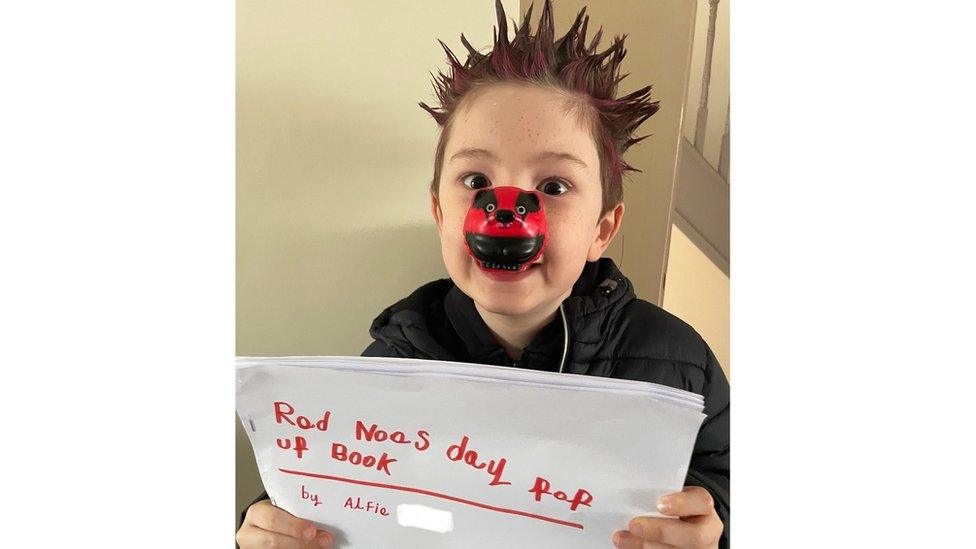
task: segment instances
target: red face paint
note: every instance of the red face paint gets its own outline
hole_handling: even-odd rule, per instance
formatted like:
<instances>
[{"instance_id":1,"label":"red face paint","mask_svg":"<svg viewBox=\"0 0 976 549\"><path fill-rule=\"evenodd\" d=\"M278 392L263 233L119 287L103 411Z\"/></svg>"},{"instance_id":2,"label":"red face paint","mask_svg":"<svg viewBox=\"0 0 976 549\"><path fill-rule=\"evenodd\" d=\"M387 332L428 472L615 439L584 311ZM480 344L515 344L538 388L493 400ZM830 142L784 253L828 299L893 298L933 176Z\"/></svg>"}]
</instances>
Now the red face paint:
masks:
<instances>
[{"instance_id":1,"label":"red face paint","mask_svg":"<svg viewBox=\"0 0 976 549\"><path fill-rule=\"evenodd\" d=\"M548 243L548 236L543 197L540 192L523 190L512 185L482 189L476 193L465 219L463 227L465 243L469 254L475 259L481 268L487 271L510 272L521 272L527 270L543 253Z\"/></svg>"}]
</instances>

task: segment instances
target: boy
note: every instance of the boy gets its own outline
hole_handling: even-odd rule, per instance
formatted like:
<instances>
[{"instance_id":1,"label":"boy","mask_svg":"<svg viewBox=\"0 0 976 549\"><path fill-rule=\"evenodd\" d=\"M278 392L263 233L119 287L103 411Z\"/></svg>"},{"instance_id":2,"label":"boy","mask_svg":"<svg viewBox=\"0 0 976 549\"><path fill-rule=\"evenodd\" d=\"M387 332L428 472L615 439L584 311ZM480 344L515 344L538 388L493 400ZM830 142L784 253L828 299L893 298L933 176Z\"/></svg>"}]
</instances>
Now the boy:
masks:
<instances>
[{"instance_id":1,"label":"boy","mask_svg":"<svg viewBox=\"0 0 976 549\"><path fill-rule=\"evenodd\" d=\"M631 284L610 259L601 257L620 227L624 211L621 175L632 168L619 158L628 147L643 138L631 138L634 129L659 108L648 100L649 87L615 100L618 67L625 54L621 37L604 53L595 53L602 32L597 32L588 48L584 43L588 18L582 9L566 36L554 42L551 1L546 0L536 36L528 35L531 6L510 43L505 14L497 0L498 31L492 53L480 54L461 36L470 58L462 65L445 45L453 73L436 81L439 110L420 104L442 127L431 185L431 205L449 278L430 282L382 312L371 324L372 342L362 355L458 361L649 381L703 394L706 417L696 442L684 490L653 502L661 512L682 520L634 518L626 531L616 532L612 541L617 547L727 547L729 506L729 385L710 348L690 326L654 305L636 298ZM465 221L473 202L486 190L504 187L542 193L547 229L547 247L514 270L499 270L475 254L466 238ZM237 538L244 549L274 541L284 547L331 547L331 536L271 505L264 494L248 510Z\"/></svg>"}]
</instances>

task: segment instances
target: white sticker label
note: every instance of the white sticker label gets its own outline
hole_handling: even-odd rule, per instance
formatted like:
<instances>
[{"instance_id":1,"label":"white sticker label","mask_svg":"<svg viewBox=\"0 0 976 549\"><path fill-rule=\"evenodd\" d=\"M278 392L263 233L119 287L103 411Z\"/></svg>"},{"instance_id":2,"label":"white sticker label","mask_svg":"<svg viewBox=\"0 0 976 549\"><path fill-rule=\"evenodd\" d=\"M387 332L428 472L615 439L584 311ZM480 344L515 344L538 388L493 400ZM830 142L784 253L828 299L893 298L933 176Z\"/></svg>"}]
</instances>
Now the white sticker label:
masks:
<instances>
[{"instance_id":1,"label":"white sticker label","mask_svg":"<svg viewBox=\"0 0 976 549\"><path fill-rule=\"evenodd\" d=\"M444 533L453 531L453 515L451 512L419 504L401 504L397 506L397 518L399 525L409 527L414 527L440 533Z\"/></svg>"}]
</instances>

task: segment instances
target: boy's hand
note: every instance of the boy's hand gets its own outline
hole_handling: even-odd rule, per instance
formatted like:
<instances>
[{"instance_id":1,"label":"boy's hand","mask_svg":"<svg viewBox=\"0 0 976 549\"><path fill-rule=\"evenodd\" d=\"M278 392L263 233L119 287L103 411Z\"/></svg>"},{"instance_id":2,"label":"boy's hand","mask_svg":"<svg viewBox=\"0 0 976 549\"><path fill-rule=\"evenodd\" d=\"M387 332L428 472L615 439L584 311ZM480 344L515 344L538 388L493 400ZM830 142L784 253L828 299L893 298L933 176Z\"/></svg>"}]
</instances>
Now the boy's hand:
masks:
<instances>
[{"instance_id":1,"label":"boy's hand","mask_svg":"<svg viewBox=\"0 0 976 549\"><path fill-rule=\"evenodd\" d=\"M714 502L709 492L702 487L686 486L683 491L662 497L657 507L662 514L681 518L679 520L644 517L635 517L628 526L629 531L617 531L613 537L613 543L620 549L653 549L675 547L692 549L714 549L718 547L718 542L724 527L714 508Z\"/></svg>"},{"instance_id":2,"label":"boy's hand","mask_svg":"<svg viewBox=\"0 0 976 549\"><path fill-rule=\"evenodd\" d=\"M329 533L317 530L314 524L306 520L298 518L283 510L273 506L269 500L264 500L249 506L243 523L236 536L237 542L241 549L251 549L271 547L285 549L315 549L332 547L332 538Z\"/></svg>"}]
</instances>

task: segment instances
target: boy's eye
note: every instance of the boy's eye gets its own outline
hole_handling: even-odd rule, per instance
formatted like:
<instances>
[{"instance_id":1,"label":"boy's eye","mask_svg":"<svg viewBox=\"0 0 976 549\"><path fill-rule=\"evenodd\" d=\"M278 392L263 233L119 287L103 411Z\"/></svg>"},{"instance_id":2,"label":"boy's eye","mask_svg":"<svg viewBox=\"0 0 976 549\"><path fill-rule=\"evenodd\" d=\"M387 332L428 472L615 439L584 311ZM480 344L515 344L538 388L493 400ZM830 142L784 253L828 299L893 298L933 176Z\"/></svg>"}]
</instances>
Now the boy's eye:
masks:
<instances>
[{"instance_id":1,"label":"boy's eye","mask_svg":"<svg viewBox=\"0 0 976 549\"><path fill-rule=\"evenodd\" d=\"M490 183L485 175L477 173L474 173L463 176L462 180L462 184L471 189L478 189L486 187L491 184Z\"/></svg>"},{"instance_id":2,"label":"boy's eye","mask_svg":"<svg viewBox=\"0 0 976 549\"><path fill-rule=\"evenodd\" d=\"M476 173L471 173L462 177L462 184L468 188L475 190L490 186L490 182L484 174ZM543 184L540 188L545 194L556 196L562 195L569 191L569 185L558 179L550 179Z\"/></svg>"},{"instance_id":3,"label":"boy's eye","mask_svg":"<svg viewBox=\"0 0 976 549\"><path fill-rule=\"evenodd\" d=\"M556 179L552 179L543 184L541 188L542 192L550 195L557 196L567 193L569 189L568 184Z\"/></svg>"}]
</instances>

